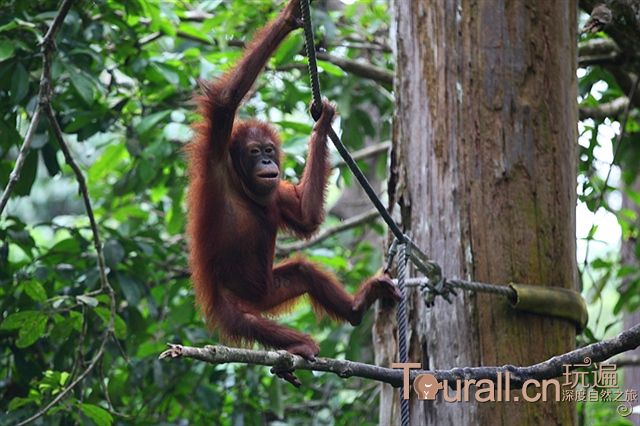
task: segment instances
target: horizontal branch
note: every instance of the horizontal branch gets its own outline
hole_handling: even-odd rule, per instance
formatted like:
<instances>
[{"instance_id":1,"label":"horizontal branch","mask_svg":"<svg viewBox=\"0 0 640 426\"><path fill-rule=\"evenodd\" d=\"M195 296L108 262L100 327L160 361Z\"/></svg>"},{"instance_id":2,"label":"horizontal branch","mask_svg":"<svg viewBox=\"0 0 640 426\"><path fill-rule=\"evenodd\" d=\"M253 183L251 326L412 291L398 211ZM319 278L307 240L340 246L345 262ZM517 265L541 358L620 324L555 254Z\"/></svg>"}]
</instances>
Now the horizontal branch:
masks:
<instances>
[{"instance_id":1,"label":"horizontal branch","mask_svg":"<svg viewBox=\"0 0 640 426\"><path fill-rule=\"evenodd\" d=\"M138 45L142 47L155 41L168 34L161 31L157 31L142 37L138 41ZM204 44L210 44L211 40L208 39L179 30L176 32L176 36L183 39L193 41Z\"/></svg>"},{"instance_id":2,"label":"horizontal branch","mask_svg":"<svg viewBox=\"0 0 640 426\"><path fill-rule=\"evenodd\" d=\"M207 20L215 17L216 16L205 11L199 10L193 10L191 11L186 11L183 16L180 17L180 21L187 22L203 22Z\"/></svg>"},{"instance_id":3,"label":"horizontal branch","mask_svg":"<svg viewBox=\"0 0 640 426\"><path fill-rule=\"evenodd\" d=\"M390 46L374 43L363 42L357 41L347 41L341 45L348 48L357 49L375 51L380 51L386 53L392 53L392 50Z\"/></svg>"},{"instance_id":4,"label":"horizontal branch","mask_svg":"<svg viewBox=\"0 0 640 426\"><path fill-rule=\"evenodd\" d=\"M163 352L158 358L191 358L214 364L231 363L241 363L272 366L274 371L310 370L334 373L341 377L360 377L390 384L396 387L403 385L403 370L389 368L351 361L317 357L315 361L309 361L285 351L272 351L239 349L216 345L208 345L203 348L169 344L169 349ZM412 370L410 376L411 383L418 374L428 373L435 376L439 381L446 380L451 384L456 380L485 379L498 381L498 373L502 374L509 372L511 383L514 387L522 385L526 380L533 379L539 380L559 377L564 373L563 365L582 364L585 358L589 358L595 363L605 361L618 354L634 349L640 345L640 324L617 335L616 337L559 355L537 364L524 367L509 365L498 367L473 367L455 368L448 370Z\"/></svg>"},{"instance_id":5,"label":"horizontal branch","mask_svg":"<svg viewBox=\"0 0 640 426\"><path fill-rule=\"evenodd\" d=\"M352 361L318 357L313 361L309 361L285 351L270 351L233 348L220 345L208 345L202 348L172 344L168 344L169 348L160 355L159 359L186 357L213 364L234 363L241 363L268 366L281 371L300 370L308 370L330 372L344 378L355 376L385 382L397 386L402 385L402 371Z\"/></svg>"},{"instance_id":6,"label":"horizontal branch","mask_svg":"<svg viewBox=\"0 0 640 426\"><path fill-rule=\"evenodd\" d=\"M323 60L331 63L337 66L346 72L361 77L375 81L385 85L391 86L393 83L393 73L385 69L366 63L336 56L323 52L317 52L316 56L319 60Z\"/></svg>"},{"instance_id":7,"label":"horizontal branch","mask_svg":"<svg viewBox=\"0 0 640 426\"><path fill-rule=\"evenodd\" d=\"M391 141L386 141L377 144L368 146L359 150L352 152L351 157L356 161L358 161L378 154L384 152L388 152L391 147ZM345 165L345 160L341 158L331 166L333 167L337 167Z\"/></svg>"},{"instance_id":8,"label":"horizontal branch","mask_svg":"<svg viewBox=\"0 0 640 426\"><path fill-rule=\"evenodd\" d=\"M328 54L324 52L317 52L317 58L324 61L334 64L346 72L364 78L369 79L388 86L392 86L393 82L393 73L385 69L363 62L340 57ZM178 30L176 33L177 37L205 44L211 44L210 40L200 37ZM141 38L138 43L141 47L157 40L166 34L160 31L158 31ZM307 69L306 64L299 64L293 63L278 67L278 70L286 70L294 68ZM244 48L246 44L240 40L230 40L226 42L228 46Z\"/></svg>"},{"instance_id":9,"label":"horizontal branch","mask_svg":"<svg viewBox=\"0 0 640 426\"><path fill-rule=\"evenodd\" d=\"M595 106L579 106L579 119L584 120L589 118L597 120L603 120L606 118L610 118L614 120L625 111L629 103L629 99L624 95L609 102L602 103Z\"/></svg>"},{"instance_id":10,"label":"horizontal branch","mask_svg":"<svg viewBox=\"0 0 640 426\"><path fill-rule=\"evenodd\" d=\"M295 251L299 251L312 246L334 235L349 229L356 227L374 220L379 216L378 211L374 208L365 212L347 219L335 226L323 229L313 237L307 240L303 240L292 243L279 245L276 248L276 253L281 256L285 256Z\"/></svg>"},{"instance_id":11,"label":"horizontal branch","mask_svg":"<svg viewBox=\"0 0 640 426\"><path fill-rule=\"evenodd\" d=\"M622 60L621 52L614 40L602 38L592 39L579 43L578 48L578 67L584 67L592 65L612 65L619 64Z\"/></svg>"}]
</instances>

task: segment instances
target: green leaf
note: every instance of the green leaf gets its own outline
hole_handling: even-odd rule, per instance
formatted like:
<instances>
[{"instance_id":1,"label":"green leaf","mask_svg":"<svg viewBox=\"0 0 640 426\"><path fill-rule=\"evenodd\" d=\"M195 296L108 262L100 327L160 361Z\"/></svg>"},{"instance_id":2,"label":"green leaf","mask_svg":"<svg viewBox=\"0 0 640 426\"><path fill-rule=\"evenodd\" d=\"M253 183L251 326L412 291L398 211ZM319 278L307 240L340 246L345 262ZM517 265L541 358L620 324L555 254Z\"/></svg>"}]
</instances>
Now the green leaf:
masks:
<instances>
[{"instance_id":1,"label":"green leaf","mask_svg":"<svg viewBox=\"0 0 640 426\"><path fill-rule=\"evenodd\" d=\"M180 82L180 77L176 70L166 64L162 63L156 63L152 65L165 80L172 86L178 86Z\"/></svg>"},{"instance_id":2,"label":"green leaf","mask_svg":"<svg viewBox=\"0 0 640 426\"><path fill-rule=\"evenodd\" d=\"M158 168L154 166L151 162L147 160L148 161L141 161L138 169L139 175L142 181L145 185L149 184L155 176L158 170Z\"/></svg>"},{"instance_id":3,"label":"green leaf","mask_svg":"<svg viewBox=\"0 0 640 426\"><path fill-rule=\"evenodd\" d=\"M36 402L33 399L16 397L11 400L8 407L8 411L13 411L25 405Z\"/></svg>"},{"instance_id":4,"label":"green leaf","mask_svg":"<svg viewBox=\"0 0 640 426\"><path fill-rule=\"evenodd\" d=\"M55 244L50 250L50 252L55 253L65 253L72 254L80 252L80 244L76 239L72 238L68 238L63 240L62 240Z\"/></svg>"},{"instance_id":5,"label":"green leaf","mask_svg":"<svg viewBox=\"0 0 640 426\"><path fill-rule=\"evenodd\" d=\"M31 345L44 335L47 323L48 317L41 312L35 312L27 318L19 330L18 334L18 338L15 345L19 348L25 348Z\"/></svg>"},{"instance_id":6,"label":"green leaf","mask_svg":"<svg viewBox=\"0 0 640 426\"><path fill-rule=\"evenodd\" d=\"M203 43L209 45L214 43L213 39L207 34L200 29L188 24L180 23L179 30L186 35L190 36L196 39L202 40Z\"/></svg>"},{"instance_id":7,"label":"green leaf","mask_svg":"<svg viewBox=\"0 0 640 426\"><path fill-rule=\"evenodd\" d=\"M346 75L346 74L341 68L336 65L326 61L320 60L318 60L318 67L329 74L333 76L341 77Z\"/></svg>"},{"instance_id":8,"label":"green leaf","mask_svg":"<svg viewBox=\"0 0 640 426\"><path fill-rule=\"evenodd\" d=\"M73 86L82 99L86 104L90 106L93 104L94 96L94 92L95 86L92 80L87 77L83 72L73 67L70 67L69 70L71 77L70 79Z\"/></svg>"},{"instance_id":9,"label":"green leaf","mask_svg":"<svg viewBox=\"0 0 640 426\"><path fill-rule=\"evenodd\" d=\"M143 286L138 283L135 279L128 276L124 274L116 273L117 281L124 296L130 306L137 306L140 300L144 293Z\"/></svg>"},{"instance_id":10,"label":"green leaf","mask_svg":"<svg viewBox=\"0 0 640 426\"><path fill-rule=\"evenodd\" d=\"M56 175L60 172L60 166L58 162L57 155L57 147L51 143L46 143L41 151L44 162L50 177Z\"/></svg>"},{"instance_id":11,"label":"green leaf","mask_svg":"<svg viewBox=\"0 0 640 426\"><path fill-rule=\"evenodd\" d=\"M184 226L184 215L179 201L174 200L172 207L167 213L166 218L167 231L172 235L176 235L182 231Z\"/></svg>"},{"instance_id":12,"label":"green leaf","mask_svg":"<svg viewBox=\"0 0 640 426\"><path fill-rule=\"evenodd\" d=\"M122 339L126 338L127 328L126 324L120 316L116 314L114 322L114 333L117 339ZM104 307L97 307L94 311L103 321L105 325L107 325L112 312L108 308Z\"/></svg>"},{"instance_id":13,"label":"green leaf","mask_svg":"<svg viewBox=\"0 0 640 426\"><path fill-rule=\"evenodd\" d=\"M9 120L5 119L4 121L0 118L0 134L3 140L3 144L7 144L4 146L16 145L20 144L22 140L21 136L18 132L15 127L15 123ZM2 186L1 182L0 186Z\"/></svg>"},{"instance_id":14,"label":"green leaf","mask_svg":"<svg viewBox=\"0 0 640 426\"><path fill-rule=\"evenodd\" d=\"M11 314L0 324L0 329L7 330L19 329L21 327L32 317L38 315L39 311L27 310L26 311L22 311Z\"/></svg>"},{"instance_id":15,"label":"green leaf","mask_svg":"<svg viewBox=\"0 0 640 426\"><path fill-rule=\"evenodd\" d=\"M8 40L0 40L0 62L1 62L13 56L15 49L15 44Z\"/></svg>"},{"instance_id":16,"label":"green leaf","mask_svg":"<svg viewBox=\"0 0 640 426\"><path fill-rule=\"evenodd\" d=\"M141 136L148 132L153 128L161 121L171 114L171 110L166 110L144 117L140 122L135 128L135 129Z\"/></svg>"},{"instance_id":17,"label":"green leaf","mask_svg":"<svg viewBox=\"0 0 640 426\"><path fill-rule=\"evenodd\" d=\"M60 374L59 385L63 387L70 377L70 373L69 373L65 371L61 371Z\"/></svg>"},{"instance_id":18,"label":"green leaf","mask_svg":"<svg viewBox=\"0 0 640 426\"><path fill-rule=\"evenodd\" d=\"M40 282L34 280L30 280L23 283L22 285L26 294L33 300L38 302L46 300L47 296L46 291Z\"/></svg>"},{"instance_id":19,"label":"green leaf","mask_svg":"<svg viewBox=\"0 0 640 426\"><path fill-rule=\"evenodd\" d=\"M294 130L298 132L306 135L311 134L312 126L305 123L296 122L290 121L280 121L276 123L283 128L286 128ZM306 138L305 141L306 143Z\"/></svg>"},{"instance_id":20,"label":"green leaf","mask_svg":"<svg viewBox=\"0 0 640 426\"><path fill-rule=\"evenodd\" d=\"M4 25L0 26L0 32L8 31L11 30L15 29L18 25L18 23L14 20L15 21L10 21L10 22Z\"/></svg>"},{"instance_id":21,"label":"green leaf","mask_svg":"<svg viewBox=\"0 0 640 426\"><path fill-rule=\"evenodd\" d=\"M105 242L103 249L106 264L111 268L115 268L124 258L126 253L124 247L116 239L110 239Z\"/></svg>"},{"instance_id":22,"label":"green leaf","mask_svg":"<svg viewBox=\"0 0 640 426\"><path fill-rule=\"evenodd\" d=\"M143 358L147 357L152 356L156 357L158 353L162 352L166 347L165 343L154 341L146 341L140 345L136 354L136 357Z\"/></svg>"},{"instance_id":23,"label":"green leaf","mask_svg":"<svg viewBox=\"0 0 640 426\"><path fill-rule=\"evenodd\" d=\"M107 147L102 154L92 166L89 171L89 181L99 181L106 177L113 169L113 168L119 164L121 159L127 155L125 145L119 143Z\"/></svg>"},{"instance_id":24,"label":"green leaf","mask_svg":"<svg viewBox=\"0 0 640 426\"><path fill-rule=\"evenodd\" d=\"M81 403L79 407L83 414L93 421L96 425L101 426L109 426L113 423L113 419L110 413L104 409L96 405L84 403Z\"/></svg>"},{"instance_id":25,"label":"green leaf","mask_svg":"<svg viewBox=\"0 0 640 426\"><path fill-rule=\"evenodd\" d=\"M27 71L24 66L20 63L18 63L13 72L11 79L11 101L14 103L18 103L27 95L29 86L29 75Z\"/></svg>"},{"instance_id":26,"label":"green leaf","mask_svg":"<svg viewBox=\"0 0 640 426\"><path fill-rule=\"evenodd\" d=\"M592 268L597 269L610 269L612 266L611 262L601 258L597 258L592 261L591 266Z\"/></svg>"},{"instance_id":27,"label":"green leaf","mask_svg":"<svg viewBox=\"0 0 640 426\"><path fill-rule=\"evenodd\" d=\"M117 338L121 340L125 339L127 336L127 326L123 319L118 315L117 314L115 320L114 325L114 329L115 327L114 333L116 337Z\"/></svg>"},{"instance_id":28,"label":"green leaf","mask_svg":"<svg viewBox=\"0 0 640 426\"><path fill-rule=\"evenodd\" d=\"M302 50L303 46L303 39L300 37L290 37L283 42L280 46L275 53L273 57L274 58L275 66L278 66L292 61L296 54Z\"/></svg>"},{"instance_id":29,"label":"green leaf","mask_svg":"<svg viewBox=\"0 0 640 426\"><path fill-rule=\"evenodd\" d=\"M57 319L57 323L51 328L49 335L50 339L57 342L61 342L69 337L74 330L79 332L82 327L82 322L83 318L82 315L75 311L71 311L68 318Z\"/></svg>"},{"instance_id":30,"label":"green leaf","mask_svg":"<svg viewBox=\"0 0 640 426\"><path fill-rule=\"evenodd\" d=\"M27 155L19 180L15 186L14 195L19 196L26 196L30 194L32 186L36 177L38 166L38 151L32 149Z\"/></svg>"}]
</instances>

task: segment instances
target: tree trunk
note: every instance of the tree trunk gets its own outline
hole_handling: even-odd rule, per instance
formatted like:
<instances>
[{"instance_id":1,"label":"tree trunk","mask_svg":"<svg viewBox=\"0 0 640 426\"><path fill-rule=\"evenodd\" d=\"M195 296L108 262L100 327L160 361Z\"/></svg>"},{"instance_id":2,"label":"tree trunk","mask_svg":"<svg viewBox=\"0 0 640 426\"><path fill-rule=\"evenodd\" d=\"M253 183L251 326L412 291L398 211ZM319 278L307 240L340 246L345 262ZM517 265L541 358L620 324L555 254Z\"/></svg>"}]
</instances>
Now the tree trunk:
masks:
<instances>
[{"instance_id":1,"label":"tree trunk","mask_svg":"<svg viewBox=\"0 0 640 426\"><path fill-rule=\"evenodd\" d=\"M445 276L502 284L513 282L577 289L575 251L576 159L576 53L577 11L576 0L535 2L517 0L506 2L396 0L394 8L396 31L396 89L397 111L390 193L391 203L399 202L403 224L417 242L442 268ZM427 308L418 290L409 291L410 350L409 362L422 362L423 368L434 369L484 365L528 365L574 348L576 328L568 322L511 310L505 300L497 296L466 293L457 295L452 305L439 298L433 308ZM567 402L513 403L446 403L440 397L434 402L418 401L411 391L411 424L508 425L575 423L575 407ZM381 420L397 419L398 392L389 405L389 389L382 390ZM381 315L375 329L377 336L390 335L390 320Z\"/></svg>"},{"instance_id":2,"label":"tree trunk","mask_svg":"<svg viewBox=\"0 0 640 426\"><path fill-rule=\"evenodd\" d=\"M640 270L640 261L636 253L636 246L639 241L635 238L628 238L622 240L621 253L621 264L624 266L629 266ZM628 366L623 370L624 378L624 389L640 389L640 366ZM637 230L640 228L640 206L628 197L627 192L623 190L623 201L622 208L633 211L637 216L636 222L630 225ZM633 312L625 312L624 317L623 328L627 329L640 323L640 310ZM640 178L636 178L636 180L626 189L635 192L640 191ZM640 426L640 415L632 415L626 419L630 421L636 426ZM640 355L640 347L625 354L628 356ZM622 286L625 287L631 283L623 281Z\"/></svg>"}]
</instances>

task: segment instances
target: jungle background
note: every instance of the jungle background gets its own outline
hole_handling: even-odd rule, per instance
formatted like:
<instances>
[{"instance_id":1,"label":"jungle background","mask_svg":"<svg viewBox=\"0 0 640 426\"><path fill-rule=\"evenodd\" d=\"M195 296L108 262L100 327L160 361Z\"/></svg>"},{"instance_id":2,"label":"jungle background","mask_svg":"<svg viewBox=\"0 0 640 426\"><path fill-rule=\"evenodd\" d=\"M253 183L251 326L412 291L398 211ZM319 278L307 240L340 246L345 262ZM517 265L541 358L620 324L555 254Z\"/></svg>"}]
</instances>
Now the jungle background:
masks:
<instances>
[{"instance_id":1,"label":"jungle background","mask_svg":"<svg viewBox=\"0 0 640 426\"><path fill-rule=\"evenodd\" d=\"M35 424L377 424L378 384L371 381L298 371L303 387L297 390L271 375L266 367L239 365L214 366L190 360L163 362L156 359L170 341L199 346L217 341L217 336L208 332L195 308L187 266L187 242L184 237L186 178L184 147L192 137L191 124L198 120L192 100L198 79L214 79L235 62L253 33L280 10L281 4L266 0L144 1L75 1L59 31L52 60L51 104L72 155L85 177L102 244L109 286L101 284L91 228L73 169L66 163L48 117L41 118L21 174L0 219L0 424L14 424L40 411L76 379L83 378L70 393L35 420ZM636 184L640 162L640 132L637 97L630 102L617 65L624 64L627 75L638 76L637 58L623 60L605 31L576 36L579 52L580 157L578 183L578 264L591 316L588 329L577 339L580 346L618 333L640 308L640 248L637 244L640 191ZM336 103L340 116L335 126L383 197L394 107L392 45L388 2L380 0L344 2L327 0L312 3L323 94ZM42 67L41 40L58 11L59 1L4 1L0 3L0 187L5 189L37 103ZM351 291L382 265L385 230L334 151L334 169L327 201L328 217L317 239L302 244L285 236L278 242L278 257L298 251L335 272ZM300 31L282 43L240 112L276 123L284 139L285 176L295 180L304 166L307 142L313 123L308 113L310 92ZM371 315L357 328L318 318L304 301L282 321L319 339L322 356L372 363ZM613 403L578 404L582 424L631 424L617 415ZM608 56L597 49L609 43ZM581 14L581 28L589 16Z\"/></svg>"}]
</instances>

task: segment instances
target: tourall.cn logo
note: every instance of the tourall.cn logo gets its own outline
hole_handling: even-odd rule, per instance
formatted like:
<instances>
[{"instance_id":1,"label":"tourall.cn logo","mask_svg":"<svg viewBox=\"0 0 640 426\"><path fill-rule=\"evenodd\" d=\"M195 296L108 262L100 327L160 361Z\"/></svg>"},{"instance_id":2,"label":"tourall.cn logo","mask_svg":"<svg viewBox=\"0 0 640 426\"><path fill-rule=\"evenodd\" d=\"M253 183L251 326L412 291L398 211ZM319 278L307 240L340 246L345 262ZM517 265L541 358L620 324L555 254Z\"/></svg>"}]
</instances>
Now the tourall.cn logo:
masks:
<instances>
[{"instance_id":1,"label":"tourall.cn logo","mask_svg":"<svg viewBox=\"0 0 640 426\"><path fill-rule=\"evenodd\" d=\"M415 376L412 384L410 370L422 369L421 363L392 363L391 368L403 370L403 399L409 399L411 385L419 400L436 400L448 403L475 401L480 403L489 402L545 402L549 401L560 402L564 401L609 402L615 404L618 414L625 417L631 414L633 407L639 400L639 391L634 389L621 389L618 383L617 366L612 363L594 363L587 357L580 364L564 364L561 377L548 379L522 378L513 378L510 371L497 371L494 378L475 379L471 378L459 378L452 380L440 380L432 373L425 371Z\"/></svg>"}]
</instances>

